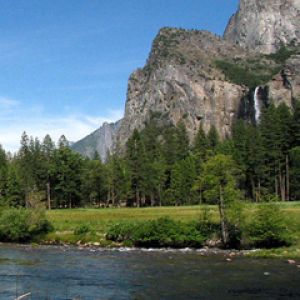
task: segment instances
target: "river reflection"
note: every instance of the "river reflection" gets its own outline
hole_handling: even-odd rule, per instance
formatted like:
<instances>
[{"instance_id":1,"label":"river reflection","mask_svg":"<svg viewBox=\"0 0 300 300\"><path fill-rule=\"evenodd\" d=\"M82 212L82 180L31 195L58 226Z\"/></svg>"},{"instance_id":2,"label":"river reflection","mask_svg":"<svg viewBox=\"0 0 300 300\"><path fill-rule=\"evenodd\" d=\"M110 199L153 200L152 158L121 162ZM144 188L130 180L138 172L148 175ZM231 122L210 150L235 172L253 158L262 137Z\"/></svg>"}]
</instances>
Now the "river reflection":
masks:
<instances>
[{"instance_id":1,"label":"river reflection","mask_svg":"<svg viewBox=\"0 0 300 300\"><path fill-rule=\"evenodd\" d=\"M239 257L234 258L229 263L223 255L203 257L200 252L196 252L132 251L93 250L89 249L81 250L76 248L56 247L39 247L3 245L0 248L0 299L14 299L18 296L31 292L31 296L25 299L123 299L206 299L300 299L300 269L281 260L252 259Z\"/></svg>"}]
</instances>

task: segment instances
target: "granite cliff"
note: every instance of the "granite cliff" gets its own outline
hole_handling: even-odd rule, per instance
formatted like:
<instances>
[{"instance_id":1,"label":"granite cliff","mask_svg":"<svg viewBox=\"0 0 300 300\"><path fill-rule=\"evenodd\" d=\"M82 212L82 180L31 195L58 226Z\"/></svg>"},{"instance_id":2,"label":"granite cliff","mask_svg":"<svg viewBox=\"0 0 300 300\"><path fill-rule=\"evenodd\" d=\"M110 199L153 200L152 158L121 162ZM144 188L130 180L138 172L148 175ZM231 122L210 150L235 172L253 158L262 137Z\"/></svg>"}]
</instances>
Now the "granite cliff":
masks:
<instances>
[{"instance_id":1,"label":"granite cliff","mask_svg":"<svg viewBox=\"0 0 300 300\"><path fill-rule=\"evenodd\" d=\"M284 66L278 74L272 78L272 80L266 84L268 91L268 98L276 105L285 102L288 106L293 107L295 100L300 100L300 54L291 56L285 63Z\"/></svg>"},{"instance_id":2,"label":"granite cliff","mask_svg":"<svg viewBox=\"0 0 300 300\"><path fill-rule=\"evenodd\" d=\"M183 121L191 140L201 124L206 132L214 125L222 138L230 135L232 122L239 116L255 122L255 108L272 103L276 105L284 101L291 109L296 98L300 99L300 54L299 50L300 32L300 19L299 12L300 0L247 0L241 0L238 12L230 19L223 38L206 31L190 30L171 28L164 28L160 30L153 43L150 55L144 67L133 72L129 79L124 117L121 123L105 125L105 129L99 129L90 136L75 145L74 149L91 157L97 149L102 158L117 145L123 148L134 129L142 130L147 122L155 116L163 123L176 125L179 121Z\"/></svg>"},{"instance_id":3,"label":"granite cliff","mask_svg":"<svg viewBox=\"0 0 300 300\"><path fill-rule=\"evenodd\" d=\"M225 80L224 74L215 65L215 59L224 59L235 56L245 59L248 54L244 49L206 31L192 31L170 28L164 28L159 33L153 43L152 50L146 65L143 69L136 70L129 79L126 105L124 118L121 127L117 134L117 141L122 147L130 136L135 128L142 129L153 114L159 115L175 126L179 121L183 121L187 128L190 138L192 138L202 122L204 130L208 131L211 125L215 125L223 137L230 133L230 129L234 118L237 114L242 96L247 92L247 88Z\"/></svg>"},{"instance_id":4,"label":"granite cliff","mask_svg":"<svg viewBox=\"0 0 300 300\"><path fill-rule=\"evenodd\" d=\"M267 105L272 102L276 105L284 101L291 108L295 98L300 98L300 89L299 84L300 76L299 71L300 57L297 48L290 49L282 48L278 54L266 55L240 46L205 31L189 31L171 28L163 28L154 41L149 58L145 67L137 70L132 74L129 80L125 113L122 125L116 135L116 141L123 147L135 128L141 130L154 114L176 126L182 120L186 126L190 139L194 137L200 125L208 132L212 125L216 127L222 138L230 135L232 124L237 117L243 117L255 121L254 89L259 86L257 99L261 102L260 106Z\"/></svg>"},{"instance_id":5,"label":"granite cliff","mask_svg":"<svg viewBox=\"0 0 300 300\"><path fill-rule=\"evenodd\" d=\"M232 16L225 31L224 38L243 47L246 47L266 54L276 52L282 45L293 44L299 44L300 38L300 0L241 0L239 7L238 12Z\"/></svg>"},{"instance_id":6,"label":"granite cliff","mask_svg":"<svg viewBox=\"0 0 300 300\"><path fill-rule=\"evenodd\" d=\"M113 149L114 138L116 133L120 127L122 120L120 120L115 123L106 123L108 122L103 123L101 127L92 133L81 140L73 144L71 147L74 151L78 152L87 157L92 158L95 156L95 152L98 152L103 162L106 160L107 154L109 152Z\"/></svg>"}]
</instances>

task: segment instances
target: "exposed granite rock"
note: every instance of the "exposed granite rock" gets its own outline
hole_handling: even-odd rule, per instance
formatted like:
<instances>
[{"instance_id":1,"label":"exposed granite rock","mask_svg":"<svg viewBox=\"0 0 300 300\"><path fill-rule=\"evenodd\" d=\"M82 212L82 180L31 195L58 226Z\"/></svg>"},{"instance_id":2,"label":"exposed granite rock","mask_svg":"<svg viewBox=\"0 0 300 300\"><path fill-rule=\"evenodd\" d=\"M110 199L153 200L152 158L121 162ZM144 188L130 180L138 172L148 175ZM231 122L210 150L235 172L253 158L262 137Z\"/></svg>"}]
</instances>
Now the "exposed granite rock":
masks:
<instances>
[{"instance_id":1,"label":"exposed granite rock","mask_svg":"<svg viewBox=\"0 0 300 300\"><path fill-rule=\"evenodd\" d=\"M174 125L183 120L187 128L188 133L191 139L196 134L201 122L206 133L214 124L223 138L230 133L232 123L238 112L241 98L246 92L247 88L226 81L222 72L215 67L215 60L219 58L236 57L245 58L249 53L243 49L224 40L206 31L190 31L167 28L163 28L154 41L150 56L145 67L134 72L129 79L125 115L121 127L117 134L117 141L122 147L135 129L141 130L152 114L157 113Z\"/></svg>"},{"instance_id":2,"label":"exposed granite rock","mask_svg":"<svg viewBox=\"0 0 300 300\"><path fill-rule=\"evenodd\" d=\"M184 121L190 138L193 138L201 123L206 133L214 124L222 138L230 134L232 122L241 112L250 120L254 121L254 89L258 92L259 100L264 103L273 102L276 106L283 102L292 107L294 99L300 99L300 55L294 55L286 63L282 70L270 81L269 80L283 63L263 54L272 53L279 49L282 44L288 45L293 44L298 45L300 41L300 0L241 0L238 12L231 18L224 35L224 39L206 31L186 30L171 28L163 28L155 38L149 58L145 67L137 70L129 78L124 120L120 123L114 124L105 124L91 135L75 144L72 148L83 154L92 157L96 149L104 160L107 152L119 145L122 149L135 128L141 130L153 115L159 116L160 122L175 125L180 121ZM251 71L251 75L262 78L258 83L252 84L226 76L216 65L216 61L230 62L232 66L240 65L245 70ZM235 73L239 76L246 76L240 71ZM251 91L241 83L251 86ZM255 85L261 85L261 89L255 89Z\"/></svg>"},{"instance_id":3,"label":"exposed granite rock","mask_svg":"<svg viewBox=\"0 0 300 300\"><path fill-rule=\"evenodd\" d=\"M120 120L115 123L110 123L105 122L101 127L86 137L72 145L71 148L75 151L87 157L92 158L94 157L96 151L98 152L102 160L102 161L106 161L107 153L112 151L114 143L114 140L116 133L120 127L122 120Z\"/></svg>"},{"instance_id":4,"label":"exposed granite rock","mask_svg":"<svg viewBox=\"0 0 300 300\"><path fill-rule=\"evenodd\" d=\"M294 55L287 61L283 70L273 78L273 80L267 84L268 89L269 93L268 94L268 98L276 105L285 102L288 106L293 107L294 102L296 99L300 100L300 55Z\"/></svg>"},{"instance_id":5,"label":"exposed granite rock","mask_svg":"<svg viewBox=\"0 0 300 300\"><path fill-rule=\"evenodd\" d=\"M272 53L279 49L283 45L294 43L299 44L300 40L300 0L241 0L238 12L230 19L224 34L224 38L227 40L253 50L257 50L263 53Z\"/></svg>"}]
</instances>

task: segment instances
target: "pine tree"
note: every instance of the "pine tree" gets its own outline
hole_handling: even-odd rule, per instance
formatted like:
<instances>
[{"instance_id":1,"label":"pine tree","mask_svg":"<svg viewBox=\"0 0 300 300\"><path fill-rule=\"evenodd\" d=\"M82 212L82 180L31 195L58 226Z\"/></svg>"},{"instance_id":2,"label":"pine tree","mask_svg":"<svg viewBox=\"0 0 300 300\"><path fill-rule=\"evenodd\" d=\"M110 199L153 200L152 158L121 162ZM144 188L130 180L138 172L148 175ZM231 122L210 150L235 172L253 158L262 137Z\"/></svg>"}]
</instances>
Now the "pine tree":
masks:
<instances>
[{"instance_id":1,"label":"pine tree","mask_svg":"<svg viewBox=\"0 0 300 300\"><path fill-rule=\"evenodd\" d=\"M262 142L264 151L265 164L264 185L268 189L269 193L273 193L280 196L279 190L279 186L280 162L282 160L281 149L281 145L280 122L279 115L274 105L271 105L262 115L261 119L260 128L262 138Z\"/></svg>"},{"instance_id":2,"label":"pine tree","mask_svg":"<svg viewBox=\"0 0 300 300\"><path fill-rule=\"evenodd\" d=\"M127 165L125 160L119 157L115 154L110 154L107 159L106 171L107 177L107 204L111 203L113 205L121 204L121 202L129 204L131 196L131 180L130 171Z\"/></svg>"},{"instance_id":3,"label":"pine tree","mask_svg":"<svg viewBox=\"0 0 300 300\"><path fill-rule=\"evenodd\" d=\"M300 198L300 148L299 146L290 150L290 154L289 152L291 163L291 168L290 172L291 182L291 198L294 200L299 200Z\"/></svg>"},{"instance_id":4,"label":"pine tree","mask_svg":"<svg viewBox=\"0 0 300 300\"><path fill-rule=\"evenodd\" d=\"M81 198L81 185L82 171L83 163L82 158L79 154L74 152L67 146L68 144L67 140L64 138L59 141L59 148L55 150L54 155L54 182L55 180L54 188L59 206L64 207L68 206L70 209L74 206L79 206Z\"/></svg>"},{"instance_id":5,"label":"pine tree","mask_svg":"<svg viewBox=\"0 0 300 300\"><path fill-rule=\"evenodd\" d=\"M184 123L182 121L178 123L176 130L176 150L177 154L176 156L176 160L181 160L186 158L189 154L189 140L186 128Z\"/></svg>"},{"instance_id":6,"label":"pine tree","mask_svg":"<svg viewBox=\"0 0 300 300\"><path fill-rule=\"evenodd\" d=\"M96 205L96 204L100 207L105 202L107 194L108 179L108 175L105 167L99 159L94 160L90 160L86 159L88 160L83 161L83 170L81 179L82 185L82 190L84 197L89 199L89 204L92 205Z\"/></svg>"},{"instance_id":7,"label":"pine tree","mask_svg":"<svg viewBox=\"0 0 300 300\"><path fill-rule=\"evenodd\" d=\"M291 148L297 147L300 146L300 101L296 101L293 115L291 123Z\"/></svg>"},{"instance_id":8,"label":"pine tree","mask_svg":"<svg viewBox=\"0 0 300 300\"><path fill-rule=\"evenodd\" d=\"M219 135L217 130L215 126L213 125L212 125L209 131L207 136L208 142L208 146L210 154L210 155L214 155L216 153L216 149L220 141Z\"/></svg>"},{"instance_id":9,"label":"pine tree","mask_svg":"<svg viewBox=\"0 0 300 300\"><path fill-rule=\"evenodd\" d=\"M145 128L141 133L145 150L146 163L145 168L145 186L146 198L150 201L150 205L153 206L157 204L162 205L162 194L165 183L165 175L167 166L163 154L163 149L161 141L163 128L159 127L153 119Z\"/></svg>"},{"instance_id":10,"label":"pine tree","mask_svg":"<svg viewBox=\"0 0 300 300\"><path fill-rule=\"evenodd\" d=\"M21 146L18 153L18 165L17 172L19 173L20 183L25 195L25 206L28 207L31 205L30 202L30 194L34 189L35 182L34 179L34 168L32 160L32 155L31 151L32 145L32 139L29 138L26 132L23 132L21 139Z\"/></svg>"},{"instance_id":11,"label":"pine tree","mask_svg":"<svg viewBox=\"0 0 300 300\"><path fill-rule=\"evenodd\" d=\"M166 187L168 188L170 185L170 181L171 171L175 162L177 161L177 144L176 131L174 127L169 127L164 131L163 138L164 142L162 147L162 151L163 155L166 165Z\"/></svg>"},{"instance_id":12,"label":"pine tree","mask_svg":"<svg viewBox=\"0 0 300 300\"><path fill-rule=\"evenodd\" d=\"M150 203L152 207L153 206L157 204L162 205L162 193L165 185L166 175L166 164L162 155L159 156L154 159L156 160L151 161L150 157L148 158L147 173L146 188L146 192L150 199Z\"/></svg>"},{"instance_id":13,"label":"pine tree","mask_svg":"<svg viewBox=\"0 0 300 300\"><path fill-rule=\"evenodd\" d=\"M201 167L201 164L206 161L207 157L207 153L209 145L209 142L207 137L203 129L202 124L201 124L197 133L194 140L193 147L193 153L195 156L196 160L196 164L197 174L199 175Z\"/></svg>"},{"instance_id":14,"label":"pine tree","mask_svg":"<svg viewBox=\"0 0 300 300\"><path fill-rule=\"evenodd\" d=\"M14 165L10 165L9 169L8 170L7 184L6 193L6 204L12 207L18 207L25 206L25 200L24 202L25 197L24 192L21 187L20 181L17 175L16 169Z\"/></svg>"},{"instance_id":15,"label":"pine tree","mask_svg":"<svg viewBox=\"0 0 300 300\"><path fill-rule=\"evenodd\" d=\"M289 150L291 146L292 140L291 134L292 116L288 107L284 104L280 104L277 109L277 113L279 118L279 129L280 143L281 159L279 163L279 181L281 200L289 200L289 189L290 184L289 175Z\"/></svg>"},{"instance_id":16,"label":"pine tree","mask_svg":"<svg viewBox=\"0 0 300 300\"><path fill-rule=\"evenodd\" d=\"M246 182L245 189L248 190L248 194L256 201L260 201L261 195L261 181L263 177L265 168L264 163L264 150L261 135L257 127L253 126L254 125L249 125L246 130L245 135L246 133L245 158L245 167L244 169Z\"/></svg>"},{"instance_id":17,"label":"pine tree","mask_svg":"<svg viewBox=\"0 0 300 300\"><path fill-rule=\"evenodd\" d=\"M188 157L175 163L171 175L171 190L173 195L175 199L175 205L193 204L193 200L195 199L195 193L193 188L196 177L196 172L195 161L192 155L189 155Z\"/></svg>"},{"instance_id":18,"label":"pine tree","mask_svg":"<svg viewBox=\"0 0 300 300\"><path fill-rule=\"evenodd\" d=\"M247 124L242 120L237 120L233 125L232 131L232 135L235 151L233 155L234 159L238 162L240 166L244 169L247 158L248 153L247 152Z\"/></svg>"},{"instance_id":19,"label":"pine tree","mask_svg":"<svg viewBox=\"0 0 300 300\"><path fill-rule=\"evenodd\" d=\"M147 161L145 149L140 133L136 130L133 131L132 137L128 140L127 144L126 157L131 176L131 184L134 195L135 201L135 205L140 206L145 204L146 180L145 175L146 171Z\"/></svg>"},{"instance_id":20,"label":"pine tree","mask_svg":"<svg viewBox=\"0 0 300 300\"><path fill-rule=\"evenodd\" d=\"M4 150L0 144L0 204L3 203L5 198L7 186L8 168L8 163L6 154Z\"/></svg>"},{"instance_id":21,"label":"pine tree","mask_svg":"<svg viewBox=\"0 0 300 300\"><path fill-rule=\"evenodd\" d=\"M52 140L50 136L51 135L46 135L41 146L41 151L43 162L43 182L44 180L43 185L44 184L46 188L47 204L49 211L51 208L51 192L53 183L54 167L54 158L55 144Z\"/></svg>"}]
</instances>

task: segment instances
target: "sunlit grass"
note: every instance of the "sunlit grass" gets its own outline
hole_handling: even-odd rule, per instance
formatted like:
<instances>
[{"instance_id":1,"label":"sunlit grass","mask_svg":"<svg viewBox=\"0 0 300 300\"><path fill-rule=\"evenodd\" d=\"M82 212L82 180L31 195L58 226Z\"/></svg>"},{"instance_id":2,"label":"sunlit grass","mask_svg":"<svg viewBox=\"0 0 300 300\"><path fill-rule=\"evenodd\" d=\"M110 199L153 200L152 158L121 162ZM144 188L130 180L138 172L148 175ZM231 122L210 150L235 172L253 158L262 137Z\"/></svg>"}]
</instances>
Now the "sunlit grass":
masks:
<instances>
[{"instance_id":1,"label":"sunlit grass","mask_svg":"<svg viewBox=\"0 0 300 300\"><path fill-rule=\"evenodd\" d=\"M165 207L134 208L80 209L52 210L47 212L47 216L54 226L54 232L48 234L47 239L63 243L75 243L79 240L83 242L100 242L100 245L107 246L104 236L109 226L115 223L125 221L139 221L155 219L167 216L173 219L185 222L199 219L204 208L207 207L211 210L213 219L218 220L218 211L216 206L206 206L201 206ZM300 202L282 202L278 204L288 217L291 227L295 233L295 238L294 245L288 248L281 248L273 250L264 250L258 251L250 255L273 257L296 257L300 258ZM91 228L93 232L87 235L81 236L74 236L74 230L83 224L88 224ZM248 218L255 210L258 204L247 204L244 214Z\"/></svg>"},{"instance_id":2,"label":"sunlit grass","mask_svg":"<svg viewBox=\"0 0 300 300\"><path fill-rule=\"evenodd\" d=\"M144 208L119 208L97 209L51 210L47 214L49 219L54 225L55 229L59 231L74 230L76 226L80 225L82 223L88 223L97 231L104 232L107 226L107 225L120 221L140 221L153 219L168 216L177 220L186 221L195 220L200 217L203 206L187 206L185 207L166 207ZM212 210L215 210L215 207L211 206Z\"/></svg>"}]
</instances>

